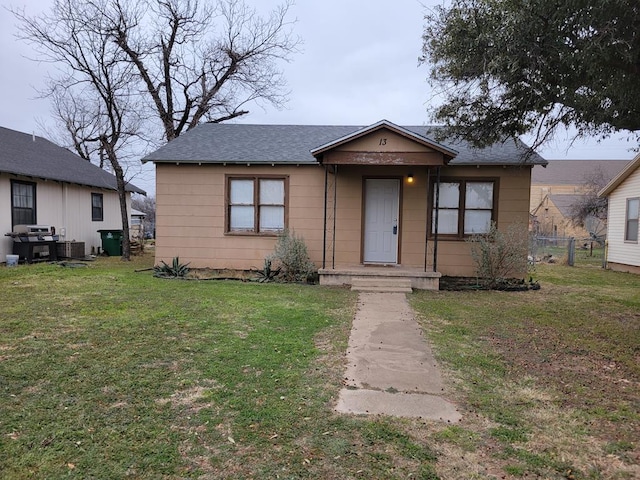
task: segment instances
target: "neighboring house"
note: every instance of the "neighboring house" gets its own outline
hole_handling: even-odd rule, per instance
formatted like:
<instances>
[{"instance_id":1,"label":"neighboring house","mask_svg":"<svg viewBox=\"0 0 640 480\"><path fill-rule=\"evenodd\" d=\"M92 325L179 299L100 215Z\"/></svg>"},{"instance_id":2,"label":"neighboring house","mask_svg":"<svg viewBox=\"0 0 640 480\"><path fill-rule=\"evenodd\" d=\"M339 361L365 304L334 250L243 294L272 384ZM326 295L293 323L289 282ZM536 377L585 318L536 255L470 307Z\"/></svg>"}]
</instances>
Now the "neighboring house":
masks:
<instances>
[{"instance_id":1,"label":"neighboring house","mask_svg":"<svg viewBox=\"0 0 640 480\"><path fill-rule=\"evenodd\" d=\"M572 210L589 192L590 182L595 181L604 185L623 169L628 160L549 160L546 168L536 167L532 170L530 208L532 229L535 233L543 236L564 237L572 237L583 239L603 236L606 230L606 224L591 218L584 227L574 225L572 221Z\"/></svg>"},{"instance_id":2,"label":"neighboring house","mask_svg":"<svg viewBox=\"0 0 640 480\"><path fill-rule=\"evenodd\" d=\"M607 259L607 267L613 270L628 271L640 274L640 254L639 231L640 203L640 153L616 176L599 192L599 196L608 198Z\"/></svg>"},{"instance_id":3,"label":"neighboring house","mask_svg":"<svg viewBox=\"0 0 640 480\"><path fill-rule=\"evenodd\" d=\"M12 254L14 241L3 233L12 232L15 225L36 225L53 226L60 241L84 243L85 254L98 249L101 245L100 229L122 229L122 224L115 176L44 138L0 127L0 234L0 259L4 260L7 254ZM128 206L131 192L146 194L143 190L128 184Z\"/></svg>"},{"instance_id":4,"label":"neighboring house","mask_svg":"<svg viewBox=\"0 0 640 480\"><path fill-rule=\"evenodd\" d=\"M501 230L516 222L527 228L531 167L547 162L516 139L478 151L461 142L444 144L435 141L436 127L401 127L384 120L367 127L346 126L202 124L142 159L156 163L156 262L178 256L195 267L242 269L261 268L265 257L272 254L277 236L285 227L303 237L312 260L319 268L321 284L351 283L351 278L380 270L371 267L386 266L385 275L411 275L413 288L437 288L439 275L472 276L475 272L467 239L470 234L486 232L493 220Z\"/></svg>"}]
</instances>

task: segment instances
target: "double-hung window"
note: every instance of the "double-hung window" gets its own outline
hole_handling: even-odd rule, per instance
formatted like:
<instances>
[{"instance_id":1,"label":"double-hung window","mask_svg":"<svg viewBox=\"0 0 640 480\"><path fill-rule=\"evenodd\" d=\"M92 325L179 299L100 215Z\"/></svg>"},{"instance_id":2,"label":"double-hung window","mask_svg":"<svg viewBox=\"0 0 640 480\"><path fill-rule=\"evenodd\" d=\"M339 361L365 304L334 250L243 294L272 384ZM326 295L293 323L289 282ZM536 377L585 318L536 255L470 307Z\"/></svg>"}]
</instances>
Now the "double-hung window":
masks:
<instances>
[{"instance_id":1,"label":"double-hung window","mask_svg":"<svg viewBox=\"0 0 640 480\"><path fill-rule=\"evenodd\" d=\"M13 180L11 182L11 201L12 225L21 225L25 224L30 225L36 224L36 183L24 182Z\"/></svg>"},{"instance_id":2,"label":"double-hung window","mask_svg":"<svg viewBox=\"0 0 640 480\"><path fill-rule=\"evenodd\" d=\"M434 234L436 230L436 217L438 234L459 237L469 235L487 233L496 217L495 212L497 189L497 180L455 179L441 181L439 188L439 203L436 211L437 184L433 183L433 204L431 228L431 233Z\"/></svg>"},{"instance_id":3,"label":"double-hung window","mask_svg":"<svg viewBox=\"0 0 640 480\"><path fill-rule=\"evenodd\" d=\"M259 234L272 234L283 231L286 225L287 177L254 176L248 177L227 177L227 216L226 221L228 233Z\"/></svg>"},{"instance_id":4,"label":"double-hung window","mask_svg":"<svg viewBox=\"0 0 640 480\"><path fill-rule=\"evenodd\" d=\"M103 194L99 193L91 193L92 205L92 221L104 221Z\"/></svg>"},{"instance_id":5,"label":"double-hung window","mask_svg":"<svg viewBox=\"0 0 640 480\"><path fill-rule=\"evenodd\" d=\"M640 214L640 198L631 198L626 201L625 231L625 241L638 243L639 220Z\"/></svg>"}]
</instances>

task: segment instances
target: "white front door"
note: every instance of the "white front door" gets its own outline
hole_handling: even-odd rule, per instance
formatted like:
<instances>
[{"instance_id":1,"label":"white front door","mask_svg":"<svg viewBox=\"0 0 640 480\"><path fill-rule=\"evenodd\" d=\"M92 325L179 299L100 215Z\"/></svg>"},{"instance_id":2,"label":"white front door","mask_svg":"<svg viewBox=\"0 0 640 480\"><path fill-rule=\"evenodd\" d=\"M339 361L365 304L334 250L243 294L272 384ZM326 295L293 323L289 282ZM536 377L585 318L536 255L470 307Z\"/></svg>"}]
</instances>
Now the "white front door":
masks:
<instances>
[{"instance_id":1,"label":"white front door","mask_svg":"<svg viewBox=\"0 0 640 480\"><path fill-rule=\"evenodd\" d=\"M373 263L397 263L398 255L398 222L400 181L396 179L366 179L365 184L365 195L364 250L363 261Z\"/></svg>"}]
</instances>

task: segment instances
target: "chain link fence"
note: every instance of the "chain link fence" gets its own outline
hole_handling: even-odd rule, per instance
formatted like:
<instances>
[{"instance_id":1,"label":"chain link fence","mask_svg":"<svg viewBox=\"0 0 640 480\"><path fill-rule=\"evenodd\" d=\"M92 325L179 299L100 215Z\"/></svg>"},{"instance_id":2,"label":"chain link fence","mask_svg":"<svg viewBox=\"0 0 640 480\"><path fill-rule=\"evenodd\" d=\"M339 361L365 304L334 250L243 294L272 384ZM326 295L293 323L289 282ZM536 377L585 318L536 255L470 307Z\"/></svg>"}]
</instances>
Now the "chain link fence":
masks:
<instances>
[{"instance_id":1,"label":"chain link fence","mask_svg":"<svg viewBox=\"0 0 640 480\"><path fill-rule=\"evenodd\" d=\"M600 239L582 239L571 237L555 237L537 236L533 235L530 237L529 254L529 264L544 263L560 263L572 266L577 261L589 260L591 262L599 261L604 264L604 242Z\"/></svg>"}]
</instances>

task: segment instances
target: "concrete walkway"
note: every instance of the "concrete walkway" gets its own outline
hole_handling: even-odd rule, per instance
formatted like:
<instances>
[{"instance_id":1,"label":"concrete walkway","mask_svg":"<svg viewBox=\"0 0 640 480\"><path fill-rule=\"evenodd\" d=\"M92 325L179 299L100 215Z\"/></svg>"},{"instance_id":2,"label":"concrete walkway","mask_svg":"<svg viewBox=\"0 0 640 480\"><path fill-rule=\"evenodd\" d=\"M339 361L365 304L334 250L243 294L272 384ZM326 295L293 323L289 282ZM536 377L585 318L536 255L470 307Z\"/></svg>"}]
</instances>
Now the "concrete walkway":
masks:
<instances>
[{"instance_id":1,"label":"concrete walkway","mask_svg":"<svg viewBox=\"0 0 640 480\"><path fill-rule=\"evenodd\" d=\"M345 386L340 393L336 408L339 413L366 414L381 414L408 417L415 417L452 422L460 421L461 416L453 404L441 397L443 390L441 375L430 348L403 293L362 293L358 296L358 304L349 341Z\"/></svg>"}]
</instances>

